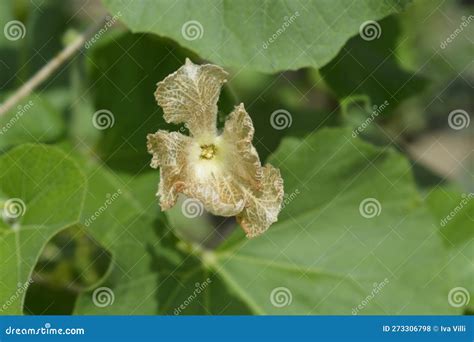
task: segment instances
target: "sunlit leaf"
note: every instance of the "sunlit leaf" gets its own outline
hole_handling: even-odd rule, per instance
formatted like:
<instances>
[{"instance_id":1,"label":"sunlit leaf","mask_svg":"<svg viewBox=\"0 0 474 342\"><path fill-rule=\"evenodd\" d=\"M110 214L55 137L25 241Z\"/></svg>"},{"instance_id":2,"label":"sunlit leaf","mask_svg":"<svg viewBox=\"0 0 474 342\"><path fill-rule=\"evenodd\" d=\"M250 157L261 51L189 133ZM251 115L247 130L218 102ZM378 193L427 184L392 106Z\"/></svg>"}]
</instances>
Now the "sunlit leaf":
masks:
<instances>
[{"instance_id":1,"label":"sunlit leaf","mask_svg":"<svg viewBox=\"0 0 474 342\"><path fill-rule=\"evenodd\" d=\"M248 0L229 2L221 0L217 1L194 0L182 1L167 0L158 1L103 0L112 13L121 13L121 18L133 31L152 33L171 38L197 53L204 58L223 66L245 67L266 72L272 72L309 66L320 68L334 57L347 40L358 32L361 24L369 20L378 20L390 14L400 11L409 1L391 0L385 1L367 0L348 3L342 0L333 1L315 0L294 1L290 0L282 0L267 2Z\"/></svg>"}]
</instances>

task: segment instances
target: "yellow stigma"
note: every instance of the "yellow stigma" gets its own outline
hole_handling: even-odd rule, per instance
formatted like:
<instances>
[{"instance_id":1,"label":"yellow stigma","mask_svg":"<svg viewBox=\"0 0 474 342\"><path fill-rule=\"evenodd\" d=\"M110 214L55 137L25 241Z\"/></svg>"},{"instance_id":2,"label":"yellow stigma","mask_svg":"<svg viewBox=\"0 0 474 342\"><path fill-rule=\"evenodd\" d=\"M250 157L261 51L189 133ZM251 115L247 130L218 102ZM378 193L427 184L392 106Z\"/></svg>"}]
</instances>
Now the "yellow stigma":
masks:
<instances>
[{"instance_id":1,"label":"yellow stigma","mask_svg":"<svg viewBox=\"0 0 474 342\"><path fill-rule=\"evenodd\" d=\"M209 145L202 145L200 146L201 150L200 159L204 159L208 160L212 159L215 155L217 150L215 146L216 145L211 144Z\"/></svg>"}]
</instances>

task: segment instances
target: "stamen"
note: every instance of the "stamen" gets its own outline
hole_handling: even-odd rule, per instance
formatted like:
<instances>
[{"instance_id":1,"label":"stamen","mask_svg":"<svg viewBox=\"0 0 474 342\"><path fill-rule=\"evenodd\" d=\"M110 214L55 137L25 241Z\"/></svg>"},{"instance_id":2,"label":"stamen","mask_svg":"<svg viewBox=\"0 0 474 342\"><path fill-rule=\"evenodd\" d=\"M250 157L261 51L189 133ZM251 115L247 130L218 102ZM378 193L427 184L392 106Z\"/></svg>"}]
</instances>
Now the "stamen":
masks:
<instances>
[{"instance_id":1,"label":"stamen","mask_svg":"<svg viewBox=\"0 0 474 342\"><path fill-rule=\"evenodd\" d=\"M203 159L209 160L213 158L215 155L217 151L217 148L212 144L208 145L202 145L200 146L201 150L200 158Z\"/></svg>"}]
</instances>

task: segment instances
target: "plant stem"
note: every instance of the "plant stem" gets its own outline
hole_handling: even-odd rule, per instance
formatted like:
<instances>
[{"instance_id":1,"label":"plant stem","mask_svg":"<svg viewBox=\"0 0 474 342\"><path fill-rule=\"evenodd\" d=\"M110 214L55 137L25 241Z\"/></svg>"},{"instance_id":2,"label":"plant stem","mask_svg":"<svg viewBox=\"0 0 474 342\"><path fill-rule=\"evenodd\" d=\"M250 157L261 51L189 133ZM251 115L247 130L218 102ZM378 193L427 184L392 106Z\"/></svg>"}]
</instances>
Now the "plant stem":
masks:
<instances>
[{"instance_id":1,"label":"plant stem","mask_svg":"<svg viewBox=\"0 0 474 342\"><path fill-rule=\"evenodd\" d=\"M22 100L26 97L36 88L47 79L62 65L84 46L87 41L98 29L98 28L103 26L106 19L104 18L98 22L100 23L94 25L85 32L77 37L72 43L68 45L59 53L36 73L2 104L0 106L0 117L4 115L18 104Z\"/></svg>"}]
</instances>

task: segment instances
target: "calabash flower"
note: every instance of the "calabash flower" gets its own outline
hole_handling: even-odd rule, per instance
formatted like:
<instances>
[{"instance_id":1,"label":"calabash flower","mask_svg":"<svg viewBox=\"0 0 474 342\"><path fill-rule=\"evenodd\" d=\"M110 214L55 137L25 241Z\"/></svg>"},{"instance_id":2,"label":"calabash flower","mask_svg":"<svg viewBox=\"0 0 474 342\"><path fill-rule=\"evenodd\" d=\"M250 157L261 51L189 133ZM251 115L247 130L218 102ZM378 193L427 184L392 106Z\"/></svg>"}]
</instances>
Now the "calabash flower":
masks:
<instances>
[{"instance_id":1,"label":"calabash flower","mask_svg":"<svg viewBox=\"0 0 474 342\"><path fill-rule=\"evenodd\" d=\"M222 133L217 131L217 103L221 89L228 75L222 68L214 65L195 65L187 58L185 65L159 83L155 94L157 102L163 109L165 122L179 124L184 123L190 133L189 137L180 133L161 130L148 136L148 150L153 156L151 164L153 168L160 168L160 181L157 194L163 211L174 206L180 193L200 201L205 209L214 215L230 217L234 215L249 237L254 237L264 232L277 218L280 211L283 197L283 181L278 169L269 164L262 166L256 150L252 143L254 129L252 121L243 104L237 105L227 119Z\"/></svg>"}]
</instances>

